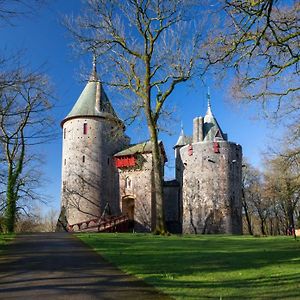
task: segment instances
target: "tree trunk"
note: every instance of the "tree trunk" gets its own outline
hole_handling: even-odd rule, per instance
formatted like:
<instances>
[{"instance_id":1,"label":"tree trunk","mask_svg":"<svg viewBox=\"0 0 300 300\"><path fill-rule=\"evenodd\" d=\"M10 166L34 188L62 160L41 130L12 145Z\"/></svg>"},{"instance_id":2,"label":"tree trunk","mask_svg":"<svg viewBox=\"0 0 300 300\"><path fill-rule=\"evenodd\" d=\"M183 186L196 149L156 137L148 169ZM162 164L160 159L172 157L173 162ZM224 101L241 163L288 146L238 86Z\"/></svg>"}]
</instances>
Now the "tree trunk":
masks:
<instances>
[{"instance_id":1,"label":"tree trunk","mask_svg":"<svg viewBox=\"0 0 300 300\"><path fill-rule=\"evenodd\" d=\"M248 208L245 198L245 193L243 188L242 190L242 194L243 200L242 204L244 209L247 223L248 230L250 235L253 235L252 225L251 224L251 220L248 212Z\"/></svg>"},{"instance_id":2,"label":"tree trunk","mask_svg":"<svg viewBox=\"0 0 300 300\"><path fill-rule=\"evenodd\" d=\"M165 234L166 232L165 222L164 209L163 185L162 163L161 160L162 159L160 153L157 137L155 138L156 133L155 130L151 130L154 131L151 135L152 148L153 164L153 171L155 194L154 192L155 198L155 230L154 232L158 234ZM154 136L153 135L154 132Z\"/></svg>"},{"instance_id":3,"label":"tree trunk","mask_svg":"<svg viewBox=\"0 0 300 300\"><path fill-rule=\"evenodd\" d=\"M154 187L155 218L155 222L153 230L155 234L159 234L163 235L167 233L165 222L164 208L163 185L163 175L162 168L163 168L161 155L158 143L157 122L154 117L151 108L151 95L150 72L150 57L148 56L145 61L146 72L145 77L145 91L144 108L151 140L152 146L153 171Z\"/></svg>"},{"instance_id":4,"label":"tree trunk","mask_svg":"<svg viewBox=\"0 0 300 300\"><path fill-rule=\"evenodd\" d=\"M288 222L290 227L295 228L294 217L294 210L291 204L292 203L288 203L287 208L287 214Z\"/></svg>"},{"instance_id":5,"label":"tree trunk","mask_svg":"<svg viewBox=\"0 0 300 300\"><path fill-rule=\"evenodd\" d=\"M21 149L19 158L14 160L14 162L10 159L8 159L8 169L7 186L7 190L6 197L7 205L5 213L5 218L6 228L7 232L11 233L14 232L15 228L17 209L17 204L19 188L18 182L20 174L22 173L24 161L25 153L25 143L23 131L29 116L29 112L25 119L24 124L19 131L21 132L20 137L21 141L20 145ZM7 150L7 157L9 158L11 154L9 154L9 150ZM16 144L12 152L19 146ZM15 162L15 168L13 167Z\"/></svg>"},{"instance_id":6,"label":"tree trunk","mask_svg":"<svg viewBox=\"0 0 300 300\"><path fill-rule=\"evenodd\" d=\"M14 190L15 184L15 180L12 169L12 165L10 163L9 165L8 175L7 184L6 202L5 219L5 224L6 230L9 234L10 233L14 232L15 227L16 215L16 199Z\"/></svg>"},{"instance_id":7,"label":"tree trunk","mask_svg":"<svg viewBox=\"0 0 300 300\"><path fill-rule=\"evenodd\" d=\"M163 185L163 175L162 168L163 168L161 155L159 147L156 126L152 119L150 117L148 120L148 128L150 133L152 146L153 171L154 187L155 218L154 228L151 229L157 234L164 234L167 232L165 224L164 208Z\"/></svg>"},{"instance_id":8,"label":"tree trunk","mask_svg":"<svg viewBox=\"0 0 300 300\"><path fill-rule=\"evenodd\" d=\"M261 218L261 231L262 235L266 235L265 225L265 221Z\"/></svg>"}]
</instances>

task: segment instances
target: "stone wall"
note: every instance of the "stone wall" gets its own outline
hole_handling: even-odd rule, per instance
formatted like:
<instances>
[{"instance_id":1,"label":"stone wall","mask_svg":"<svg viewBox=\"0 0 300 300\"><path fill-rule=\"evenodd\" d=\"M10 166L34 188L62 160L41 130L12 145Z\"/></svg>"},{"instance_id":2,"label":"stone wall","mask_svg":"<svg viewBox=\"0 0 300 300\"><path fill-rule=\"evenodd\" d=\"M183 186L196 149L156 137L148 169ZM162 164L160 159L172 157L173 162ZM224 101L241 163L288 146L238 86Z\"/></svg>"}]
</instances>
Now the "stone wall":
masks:
<instances>
[{"instance_id":1,"label":"stone wall","mask_svg":"<svg viewBox=\"0 0 300 300\"><path fill-rule=\"evenodd\" d=\"M101 216L106 203L109 202L113 214L120 213L118 198L118 190L119 180L112 159L112 154L122 149L127 142L123 134L123 130L116 126L115 122L102 118L90 117L88 118L76 118L68 120L63 124L63 143L62 166L62 204L66 209L66 214L69 225L95 218Z\"/></svg>"},{"instance_id":2,"label":"stone wall","mask_svg":"<svg viewBox=\"0 0 300 300\"><path fill-rule=\"evenodd\" d=\"M113 160L113 155L119 151L128 147L128 139L124 135L123 130L111 119L92 117L87 118L81 117L66 120L63 126L62 190L62 204L66 209L66 216L69 224L78 223L101 216L108 202L112 214L128 213L132 221L132 230L147 232L151 231L155 222L155 198L153 186L152 153L136 153L138 163L136 167L116 169ZM176 180L164 183L166 222L169 231L175 233L227 233L242 234L241 206L242 154L241 146L219 139L217 152L214 146L214 142L199 142L175 149L176 163Z\"/></svg>"},{"instance_id":3,"label":"stone wall","mask_svg":"<svg viewBox=\"0 0 300 300\"><path fill-rule=\"evenodd\" d=\"M167 229L169 232L174 233L181 233L182 231L181 219L182 209L180 201L180 188L179 184L176 179L171 181L165 181L164 184L164 200L165 214L165 218Z\"/></svg>"},{"instance_id":4,"label":"stone wall","mask_svg":"<svg viewBox=\"0 0 300 300\"><path fill-rule=\"evenodd\" d=\"M118 171L120 183L119 189L120 193L120 197L119 200L122 213L127 213L124 208L126 205L126 201L132 201L133 198L134 208L133 206L134 212L134 231L147 232L151 231L152 226L153 222L153 199L152 188L153 184L152 167L152 154L148 153L144 153L142 154L137 154L137 158L140 162L136 168L123 168Z\"/></svg>"},{"instance_id":5,"label":"stone wall","mask_svg":"<svg viewBox=\"0 0 300 300\"><path fill-rule=\"evenodd\" d=\"M219 153L215 153L214 148L214 142L201 142L185 146L180 149L180 154L184 168L183 173L182 195L183 203L183 233L227 233L242 234L241 204L242 156L242 149L239 145L225 141L218 141L219 149Z\"/></svg>"}]
</instances>

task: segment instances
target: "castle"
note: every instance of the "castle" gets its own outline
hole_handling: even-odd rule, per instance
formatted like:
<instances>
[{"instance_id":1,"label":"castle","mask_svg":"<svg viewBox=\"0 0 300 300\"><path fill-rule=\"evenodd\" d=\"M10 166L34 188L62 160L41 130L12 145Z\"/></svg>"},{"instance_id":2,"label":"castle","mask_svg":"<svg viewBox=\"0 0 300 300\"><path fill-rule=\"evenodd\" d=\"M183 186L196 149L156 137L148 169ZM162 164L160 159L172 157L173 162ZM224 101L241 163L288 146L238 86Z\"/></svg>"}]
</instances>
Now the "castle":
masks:
<instances>
[{"instance_id":1,"label":"castle","mask_svg":"<svg viewBox=\"0 0 300 300\"><path fill-rule=\"evenodd\" d=\"M142 232L148 232L153 229L155 213L154 204L152 160L151 141L130 145L130 139L125 133L125 127L122 121L118 117L108 98L98 78L95 65L91 76L80 96L70 112L61 123L63 130L62 177L62 209L69 225L75 230L77 224L106 215L116 216L125 215L129 218L129 229ZM208 94L208 108L205 117L196 117L193 121L193 137L186 136L182 130L174 149L176 166L175 175L175 180L164 182L164 205L167 229L171 232L178 233L223 233L242 234L241 184L242 176L242 149L240 145L228 141L227 136L221 129L211 110L210 99ZM161 156L164 164L167 160L162 141L160 141Z\"/></svg>"}]
</instances>

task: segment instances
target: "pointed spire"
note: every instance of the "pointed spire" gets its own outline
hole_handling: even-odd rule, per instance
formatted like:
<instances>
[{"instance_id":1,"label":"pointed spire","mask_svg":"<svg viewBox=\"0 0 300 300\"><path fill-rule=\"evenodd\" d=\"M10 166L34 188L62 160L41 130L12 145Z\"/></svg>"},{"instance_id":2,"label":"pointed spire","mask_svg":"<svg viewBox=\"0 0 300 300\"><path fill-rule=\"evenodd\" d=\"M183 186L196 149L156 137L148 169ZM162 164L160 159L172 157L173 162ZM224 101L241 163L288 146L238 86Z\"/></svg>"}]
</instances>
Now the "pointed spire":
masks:
<instances>
[{"instance_id":1,"label":"pointed spire","mask_svg":"<svg viewBox=\"0 0 300 300\"><path fill-rule=\"evenodd\" d=\"M93 68L89 79L86 85L73 107L69 113L61 123L62 125L67 120L71 118L86 116L106 117L108 116L120 121L111 104L102 86L102 84L98 77L96 65L97 65L97 57L94 52L93 59Z\"/></svg>"},{"instance_id":2,"label":"pointed spire","mask_svg":"<svg viewBox=\"0 0 300 300\"><path fill-rule=\"evenodd\" d=\"M97 57L95 53L94 52L93 56L92 71L89 81L98 81L97 69L96 65L97 67Z\"/></svg>"},{"instance_id":3,"label":"pointed spire","mask_svg":"<svg viewBox=\"0 0 300 300\"><path fill-rule=\"evenodd\" d=\"M186 139L186 135L185 137L183 127L183 123L181 120L181 129L179 137L176 144L175 143L174 149L178 147L181 147L187 144Z\"/></svg>"},{"instance_id":4,"label":"pointed spire","mask_svg":"<svg viewBox=\"0 0 300 300\"><path fill-rule=\"evenodd\" d=\"M204 118L204 141L213 141L216 139L227 140L226 136L222 131L215 117L212 112L211 107L211 99L209 87L208 86L207 95L207 101L208 105L207 112Z\"/></svg>"},{"instance_id":5,"label":"pointed spire","mask_svg":"<svg viewBox=\"0 0 300 300\"><path fill-rule=\"evenodd\" d=\"M183 123L181 120L181 129L180 136L184 136Z\"/></svg>"},{"instance_id":6,"label":"pointed spire","mask_svg":"<svg viewBox=\"0 0 300 300\"><path fill-rule=\"evenodd\" d=\"M211 103L210 90L208 86L207 91L207 102L208 106L207 110L207 114L212 115L211 107Z\"/></svg>"}]
</instances>

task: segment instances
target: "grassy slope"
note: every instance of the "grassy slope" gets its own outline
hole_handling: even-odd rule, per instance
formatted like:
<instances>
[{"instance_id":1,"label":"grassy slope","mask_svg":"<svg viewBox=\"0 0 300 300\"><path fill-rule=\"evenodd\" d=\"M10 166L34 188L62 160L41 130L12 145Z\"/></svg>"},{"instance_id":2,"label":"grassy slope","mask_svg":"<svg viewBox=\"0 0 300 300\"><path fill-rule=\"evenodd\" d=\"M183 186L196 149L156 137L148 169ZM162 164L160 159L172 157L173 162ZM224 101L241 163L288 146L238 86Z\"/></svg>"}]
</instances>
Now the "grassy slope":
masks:
<instances>
[{"instance_id":1,"label":"grassy slope","mask_svg":"<svg viewBox=\"0 0 300 300\"><path fill-rule=\"evenodd\" d=\"M79 234L78 236L106 258L128 273L134 274L159 288L177 299L202 299L209 298L218 299L222 298L251 299L300 299L300 242L294 240L290 237L279 237L257 238L246 236L191 236L179 237L175 236L167 237L139 234Z\"/></svg>"}]
</instances>

